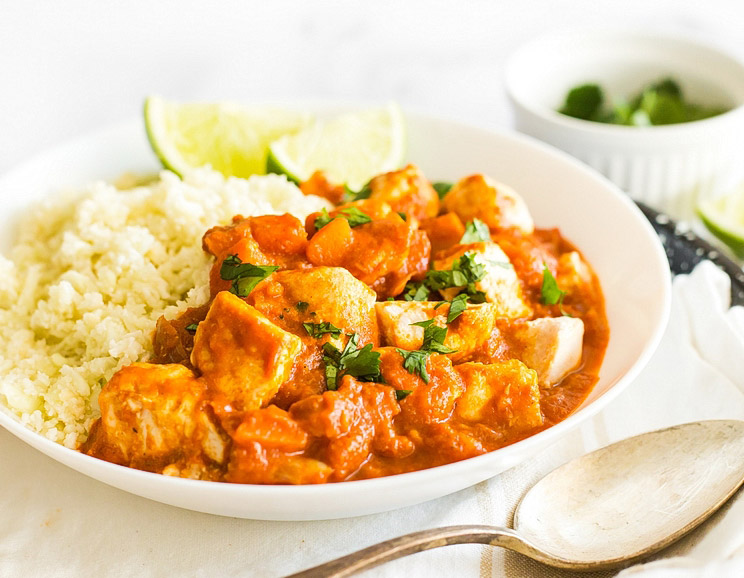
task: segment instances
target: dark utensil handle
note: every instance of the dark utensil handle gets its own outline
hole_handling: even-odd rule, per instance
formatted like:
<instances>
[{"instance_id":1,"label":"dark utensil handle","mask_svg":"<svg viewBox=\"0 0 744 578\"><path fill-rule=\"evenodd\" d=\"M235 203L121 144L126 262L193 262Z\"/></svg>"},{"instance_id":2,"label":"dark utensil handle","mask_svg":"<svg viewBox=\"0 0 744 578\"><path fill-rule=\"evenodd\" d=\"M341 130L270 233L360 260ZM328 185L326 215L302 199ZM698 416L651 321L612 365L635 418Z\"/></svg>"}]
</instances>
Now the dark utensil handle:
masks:
<instances>
[{"instance_id":1,"label":"dark utensil handle","mask_svg":"<svg viewBox=\"0 0 744 578\"><path fill-rule=\"evenodd\" d=\"M699 263L704 260L710 260L727 274L731 280L731 305L744 305L744 272L741 267L712 244L698 236L687 227L678 223L669 216L650 207L639 201L635 201L638 206L647 218L659 236L666 252L671 272L676 275L690 272Z\"/></svg>"}]
</instances>

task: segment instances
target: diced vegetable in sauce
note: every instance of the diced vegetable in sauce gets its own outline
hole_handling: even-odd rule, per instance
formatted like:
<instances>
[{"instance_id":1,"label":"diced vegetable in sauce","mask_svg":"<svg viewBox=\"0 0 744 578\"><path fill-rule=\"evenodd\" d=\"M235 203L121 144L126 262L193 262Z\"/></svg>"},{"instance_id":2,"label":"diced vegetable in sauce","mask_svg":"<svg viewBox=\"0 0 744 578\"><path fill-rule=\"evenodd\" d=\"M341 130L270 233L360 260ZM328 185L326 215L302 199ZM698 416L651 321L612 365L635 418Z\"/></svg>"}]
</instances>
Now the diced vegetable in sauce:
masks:
<instances>
[{"instance_id":1,"label":"diced vegetable in sauce","mask_svg":"<svg viewBox=\"0 0 744 578\"><path fill-rule=\"evenodd\" d=\"M304 223L289 214L234 218L230 225L213 227L203 236L203 247L214 259L210 279L210 301L173 319L159 319L153 338L154 358L122 368L104 387L99 400L102 414L81 451L129 467L175 476L236 483L275 484L313 484L378 477L437 466L493 451L557 423L579 406L597 380L609 333L601 290L591 267L557 230L537 229L523 200L516 191L483 175L471 175L447 187L432 185L415 165L375 177L357 193L331 183L319 172L300 188L334 201L336 208L309 216Z\"/></svg>"}]
</instances>

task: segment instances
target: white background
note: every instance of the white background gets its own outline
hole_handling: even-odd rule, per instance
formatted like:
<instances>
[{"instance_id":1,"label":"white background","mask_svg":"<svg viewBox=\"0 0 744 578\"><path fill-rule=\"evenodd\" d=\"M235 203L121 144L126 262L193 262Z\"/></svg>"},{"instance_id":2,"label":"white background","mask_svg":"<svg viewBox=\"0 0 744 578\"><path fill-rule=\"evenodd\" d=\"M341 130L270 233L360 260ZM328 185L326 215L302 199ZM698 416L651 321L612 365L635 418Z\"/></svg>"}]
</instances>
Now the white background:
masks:
<instances>
[{"instance_id":1,"label":"white background","mask_svg":"<svg viewBox=\"0 0 744 578\"><path fill-rule=\"evenodd\" d=\"M291 1L287 0L175 1L28 1L0 0L0 173L45 148L113 122L140 114L143 97L154 92L173 99L264 101L321 98L374 101L398 100L402 105L489 127L509 126L511 118L502 83L502 67L506 57L519 43L550 29L573 26L621 26L677 32L725 46L744 57L744 3L740 0L458 0Z\"/></svg>"}]
</instances>

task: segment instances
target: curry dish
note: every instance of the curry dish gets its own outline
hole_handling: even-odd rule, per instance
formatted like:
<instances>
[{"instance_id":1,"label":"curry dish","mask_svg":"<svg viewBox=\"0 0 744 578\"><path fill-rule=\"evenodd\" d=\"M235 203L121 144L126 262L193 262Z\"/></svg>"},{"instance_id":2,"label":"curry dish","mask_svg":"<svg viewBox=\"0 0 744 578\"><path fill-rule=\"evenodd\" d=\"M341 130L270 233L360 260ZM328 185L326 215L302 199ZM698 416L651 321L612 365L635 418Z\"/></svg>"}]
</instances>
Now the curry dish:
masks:
<instances>
[{"instance_id":1,"label":"curry dish","mask_svg":"<svg viewBox=\"0 0 744 578\"><path fill-rule=\"evenodd\" d=\"M429 468L493 451L557 423L578 407L597 381L609 334L600 285L586 260L556 229L536 229L526 205L515 191L482 175L470 175L452 186L433 185L411 164L400 170L374 177L359 193L329 184L320 172L301 185L303 192L323 196L334 203L335 209L310 215L304 224L290 214L235 218L230 226L217 226L204 233L203 249L215 258L210 277L211 301L172 320L159 319L153 338L154 358L124 367L104 386L99 398L101 413L81 451L129 467L175 476L226 482L262 484L309 484L370 478Z\"/></svg>"}]
</instances>

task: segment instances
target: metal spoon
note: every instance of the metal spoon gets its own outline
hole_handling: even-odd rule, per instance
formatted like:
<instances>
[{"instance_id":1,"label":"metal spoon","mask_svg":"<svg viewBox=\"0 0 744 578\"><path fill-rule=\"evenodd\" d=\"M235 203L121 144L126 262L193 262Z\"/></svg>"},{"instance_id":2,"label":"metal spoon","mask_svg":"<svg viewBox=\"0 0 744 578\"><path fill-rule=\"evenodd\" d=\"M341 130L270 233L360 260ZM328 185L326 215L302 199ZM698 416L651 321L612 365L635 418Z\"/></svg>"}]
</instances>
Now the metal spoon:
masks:
<instances>
[{"instance_id":1,"label":"metal spoon","mask_svg":"<svg viewBox=\"0 0 744 578\"><path fill-rule=\"evenodd\" d=\"M573 460L553 471L536 484L522 499L514 515L514 529L474 525L452 526L412 533L380 543L286 578L342 578L407 555L447 545L477 543L505 547L551 566L576 570L593 570L617 568L663 549L700 524L725 503L744 482L744 421L717 420L685 424L629 438Z\"/></svg>"}]
</instances>

